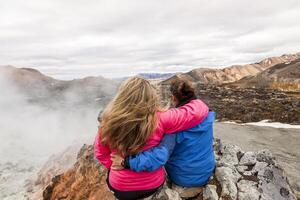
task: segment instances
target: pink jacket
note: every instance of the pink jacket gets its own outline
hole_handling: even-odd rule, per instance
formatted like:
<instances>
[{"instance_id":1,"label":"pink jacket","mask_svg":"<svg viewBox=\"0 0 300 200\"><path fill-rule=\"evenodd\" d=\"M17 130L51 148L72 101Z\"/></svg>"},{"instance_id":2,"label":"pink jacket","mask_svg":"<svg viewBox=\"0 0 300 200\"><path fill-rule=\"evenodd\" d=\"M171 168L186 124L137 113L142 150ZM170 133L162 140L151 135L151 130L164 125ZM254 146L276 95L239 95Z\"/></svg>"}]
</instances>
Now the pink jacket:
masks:
<instances>
[{"instance_id":1,"label":"pink jacket","mask_svg":"<svg viewBox=\"0 0 300 200\"><path fill-rule=\"evenodd\" d=\"M151 136L147 141L143 149L146 150L159 144L165 134L173 133L185 130L193 127L200 123L208 114L209 108L200 100L194 100L189 103L181 107L177 108L170 109L164 112L157 112L158 121L158 125ZM135 172L131 170L126 169L118 171L110 170L109 181L112 187L118 190L123 191L128 191L147 190L156 188L163 184L165 180L165 173L163 167L162 167L152 172ZM101 134L101 130L99 130L95 140L94 147L94 153L96 158L108 169L110 169L112 163L110 153L116 153L116 150L111 150L108 146L102 145L99 139L99 134Z\"/></svg>"}]
</instances>

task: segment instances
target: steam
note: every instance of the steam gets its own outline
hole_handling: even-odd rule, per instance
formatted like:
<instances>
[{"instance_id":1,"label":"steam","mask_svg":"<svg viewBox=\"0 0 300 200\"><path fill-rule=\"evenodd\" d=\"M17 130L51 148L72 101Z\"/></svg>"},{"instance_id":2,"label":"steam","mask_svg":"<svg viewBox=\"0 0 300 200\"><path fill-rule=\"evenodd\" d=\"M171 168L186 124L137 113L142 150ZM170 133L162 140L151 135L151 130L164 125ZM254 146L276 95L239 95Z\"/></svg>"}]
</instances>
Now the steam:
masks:
<instances>
[{"instance_id":1,"label":"steam","mask_svg":"<svg viewBox=\"0 0 300 200\"><path fill-rule=\"evenodd\" d=\"M81 102L81 97L70 90L65 94L63 98L66 102L62 105L58 105L62 102L54 104L47 104L31 103L26 95L17 87L0 75L0 139L1 143L0 148L0 199L17 199L21 196L13 196L19 193L27 193L21 189L26 184L26 180L36 173L49 157L64 150L68 147L75 144L92 143L96 133L98 124L97 119L98 114L102 107L86 105L76 106L75 102Z\"/></svg>"},{"instance_id":2,"label":"steam","mask_svg":"<svg viewBox=\"0 0 300 200\"><path fill-rule=\"evenodd\" d=\"M92 108L79 108L73 107L73 109L61 107L58 109L48 107L35 104L28 103L26 96L19 92L17 88L10 84L2 78L0 80L0 89L1 93L0 100L0 140L3 141L0 150L1 162L6 161L12 162L17 160L27 154L31 156L32 161L46 158L50 155L61 151L71 144L77 141L84 141L93 138L97 130L97 115L99 110ZM73 99L76 95L72 95Z\"/></svg>"}]
</instances>

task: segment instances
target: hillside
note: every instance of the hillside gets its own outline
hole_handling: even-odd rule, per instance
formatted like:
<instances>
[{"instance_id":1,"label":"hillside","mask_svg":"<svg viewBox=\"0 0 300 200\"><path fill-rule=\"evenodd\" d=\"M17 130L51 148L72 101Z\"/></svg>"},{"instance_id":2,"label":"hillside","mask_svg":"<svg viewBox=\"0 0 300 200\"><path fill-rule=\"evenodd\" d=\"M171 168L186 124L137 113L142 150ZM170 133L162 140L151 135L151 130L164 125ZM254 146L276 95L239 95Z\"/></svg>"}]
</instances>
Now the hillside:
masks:
<instances>
[{"instance_id":1,"label":"hillside","mask_svg":"<svg viewBox=\"0 0 300 200\"><path fill-rule=\"evenodd\" d=\"M262 72L261 72L254 76L246 77L232 84L234 86L245 88L268 88L280 90L285 91L289 91L300 92L300 59L296 59L296 60L286 63L282 63L269 68Z\"/></svg>"},{"instance_id":2,"label":"hillside","mask_svg":"<svg viewBox=\"0 0 300 200\"><path fill-rule=\"evenodd\" d=\"M66 106L71 105L95 105L104 104L108 102L115 93L117 88L118 84L112 80L104 78L100 76L94 77L88 77L80 79L76 79L68 81L57 80L43 74L37 70L29 68L18 68L11 66L0 66L0 77L8 84L13 86L21 93L25 95L29 102L37 103L49 106L55 106L62 105Z\"/></svg>"},{"instance_id":3,"label":"hillside","mask_svg":"<svg viewBox=\"0 0 300 200\"><path fill-rule=\"evenodd\" d=\"M170 83L175 80L179 78L184 78L193 82L209 84L218 84L234 82L239 80L247 76L253 76L275 65L282 63L290 62L299 58L300 58L300 52L295 54L288 54L277 57L267 58L257 63L242 65L235 65L221 69L199 68L186 73L181 73L174 76L164 81L165 84Z\"/></svg>"},{"instance_id":4,"label":"hillside","mask_svg":"<svg viewBox=\"0 0 300 200\"><path fill-rule=\"evenodd\" d=\"M217 119L220 121L234 121L240 123L261 121L267 119L274 122L279 122L291 124L300 124L300 105L299 97L295 97L285 93L270 89L240 88L226 87L228 86L196 83L194 84L196 95L202 100L213 110L217 113ZM165 105L169 104L171 96L168 83L163 85L159 85L159 92Z\"/></svg>"}]
</instances>

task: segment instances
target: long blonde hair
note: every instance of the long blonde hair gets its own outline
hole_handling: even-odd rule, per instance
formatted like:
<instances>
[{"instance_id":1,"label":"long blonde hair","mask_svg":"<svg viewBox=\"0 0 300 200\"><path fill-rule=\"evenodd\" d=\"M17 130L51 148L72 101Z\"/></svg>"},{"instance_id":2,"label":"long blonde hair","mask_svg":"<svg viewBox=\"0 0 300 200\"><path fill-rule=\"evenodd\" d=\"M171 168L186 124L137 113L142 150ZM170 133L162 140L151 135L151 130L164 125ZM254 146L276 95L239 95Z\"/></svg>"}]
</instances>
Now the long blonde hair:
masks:
<instances>
[{"instance_id":1,"label":"long blonde hair","mask_svg":"<svg viewBox=\"0 0 300 200\"><path fill-rule=\"evenodd\" d=\"M140 77L132 77L125 81L120 87L115 97L114 98L105 109L102 115L101 133L101 140L102 144L108 144L111 149L116 149L120 155L126 156L138 153L142 148L153 131L156 127L157 120L156 119L156 113L159 109L159 100L155 88L150 83L150 82Z\"/></svg>"}]
</instances>

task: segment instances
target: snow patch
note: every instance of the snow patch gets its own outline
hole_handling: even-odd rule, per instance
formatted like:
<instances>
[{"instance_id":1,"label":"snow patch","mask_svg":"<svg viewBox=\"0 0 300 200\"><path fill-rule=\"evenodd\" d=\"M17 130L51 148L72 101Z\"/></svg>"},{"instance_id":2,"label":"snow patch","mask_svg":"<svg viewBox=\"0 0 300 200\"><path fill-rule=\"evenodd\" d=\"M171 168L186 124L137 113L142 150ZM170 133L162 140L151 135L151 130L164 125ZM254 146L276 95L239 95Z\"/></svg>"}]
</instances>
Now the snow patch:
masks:
<instances>
[{"instance_id":1,"label":"snow patch","mask_svg":"<svg viewBox=\"0 0 300 200\"><path fill-rule=\"evenodd\" d=\"M231 121L226 121L221 123L233 124L240 125L248 125L261 126L265 127L280 128L296 129L300 129L300 125L296 125L288 124L277 122L271 122L268 120L263 120L259 122L242 123L242 124Z\"/></svg>"}]
</instances>

